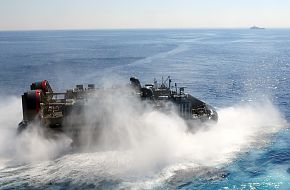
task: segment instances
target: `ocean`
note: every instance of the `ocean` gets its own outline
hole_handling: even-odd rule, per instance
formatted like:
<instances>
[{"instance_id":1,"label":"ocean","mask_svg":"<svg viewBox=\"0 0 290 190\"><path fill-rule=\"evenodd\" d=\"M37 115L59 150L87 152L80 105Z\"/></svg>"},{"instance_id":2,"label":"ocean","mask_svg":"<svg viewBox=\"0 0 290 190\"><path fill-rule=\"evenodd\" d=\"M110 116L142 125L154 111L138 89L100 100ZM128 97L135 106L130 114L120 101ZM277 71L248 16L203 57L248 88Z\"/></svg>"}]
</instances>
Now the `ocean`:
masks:
<instances>
[{"instance_id":1,"label":"ocean","mask_svg":"<svg viewBox=\"0 0 290 190\"><path fill-rule=\"evenodd\" d=\"M37 31L0 31L0 189L225 189L290 189L290 133L289 129L290 113L290 29L270 29L260 30L238 29L177 29L151 30L81 30ZM187 92L215 107L219 115L218 123L208 128L198 130L193 133L188 132L183 120L179 117L153 111L140 115L131 109L119 110L118 105L131 107L116 97L110 97L118 102L117 106L108 101L103 102L114 109L114 114L104 116L111 118L107 127L108 134L96 149L75 150L70 147L71 139L65 136L55 139L45 139L40 132L16 136L16 129L22 118L21 95L28 90L31 83L35 81L48 80L55 91L63 91L76 85L94 83L101 88L108 84L127 84L131 76L137 76L142 83L153 83L154 78L160 80L169 76L180 86L185 86ZM101 112L101 106L94 111Z\"/></svg>"}]
</instances>

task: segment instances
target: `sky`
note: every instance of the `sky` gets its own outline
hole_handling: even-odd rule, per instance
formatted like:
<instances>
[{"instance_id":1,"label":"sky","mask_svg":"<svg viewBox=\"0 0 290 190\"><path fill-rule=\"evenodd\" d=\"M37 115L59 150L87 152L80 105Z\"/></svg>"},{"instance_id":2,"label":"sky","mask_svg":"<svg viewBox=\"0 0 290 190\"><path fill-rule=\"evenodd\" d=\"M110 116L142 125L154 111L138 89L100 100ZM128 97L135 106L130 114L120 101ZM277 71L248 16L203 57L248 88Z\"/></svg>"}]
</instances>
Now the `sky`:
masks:
<instances>
[{"instance_id":1,"label":"sky","mask_svg":"<svg viewBox=\"0 0 290 190\"><path fill-rule=\"evenodd\" d=\"M115 28L120 29L125 28L247 28L254 25L269 28L290 28L290 0L0 0L0 30L20 30L65 29L110 29Z\"/></svg>"}]
</instances>

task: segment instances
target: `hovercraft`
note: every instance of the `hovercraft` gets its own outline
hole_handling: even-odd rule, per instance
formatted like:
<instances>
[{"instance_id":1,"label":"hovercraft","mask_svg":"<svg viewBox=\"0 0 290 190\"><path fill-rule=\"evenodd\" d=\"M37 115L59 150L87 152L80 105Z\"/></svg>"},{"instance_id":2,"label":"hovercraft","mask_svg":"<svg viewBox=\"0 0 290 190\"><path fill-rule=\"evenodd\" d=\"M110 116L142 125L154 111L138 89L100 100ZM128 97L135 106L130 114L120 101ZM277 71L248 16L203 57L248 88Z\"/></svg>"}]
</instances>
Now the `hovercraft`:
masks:
<instances>
[{"instance_id":1,"label":"hovercraft","mask_svg":"<svg viewBox=\"0 0 290 190\"><path fill-rule=\"evenodd\" d=\"M44 80L39 82L35 82L30 85L30 90L24 93L22 96L23 120L18 124L18 133L20 133L24 130L31 124L37 122L42 127L59 131L71 131L78 130L81 125L85 122L84 109L86 109L85 105L88 104L88 99L93 98L101 98L94 95L95 93L104 89L95 88L95 84L81 85L76 85L74 89L69 89L65 92L54 92L47 80ZM185 92L183 87L178 88L176 83L172 90L171 85L172 81L169 77L159 85L155 79L153 84L146 84L142 87L139 80L135 77L131 77L129 86L135 97L137 96L141 101L145 101L152 105L154 109L162 110L166 110L168 104L174 105L179 115L186 120L191 120L203 122L213 121L217 123L218 115L216 111L213 107ZM115 88L111 90L119 90ZM72 122L71 118L75 118Z\"/></svg>"}]
</instances>

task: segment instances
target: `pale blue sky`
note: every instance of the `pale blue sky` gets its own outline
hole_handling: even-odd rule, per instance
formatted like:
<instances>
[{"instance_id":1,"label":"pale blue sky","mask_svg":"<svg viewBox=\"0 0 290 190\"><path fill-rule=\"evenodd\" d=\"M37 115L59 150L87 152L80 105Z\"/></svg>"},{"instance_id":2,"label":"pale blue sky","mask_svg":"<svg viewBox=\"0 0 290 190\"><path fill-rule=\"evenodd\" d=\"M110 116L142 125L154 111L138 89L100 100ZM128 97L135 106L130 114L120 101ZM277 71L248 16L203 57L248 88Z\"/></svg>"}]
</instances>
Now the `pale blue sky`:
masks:
<instances>
[{"instance_id":1,"label":"pale blue sky","mask_svg":"<svg viewBox=\"0 0 290 190\"><path fill-rule=\"evenodd\" d=\"M13 30L22 29L26 30L35 29L93 29L116 28L235 28L248 27L255 25L270 28L290 28L290 0L0 0L0 30Z\"/></svg>"}]
</instances>

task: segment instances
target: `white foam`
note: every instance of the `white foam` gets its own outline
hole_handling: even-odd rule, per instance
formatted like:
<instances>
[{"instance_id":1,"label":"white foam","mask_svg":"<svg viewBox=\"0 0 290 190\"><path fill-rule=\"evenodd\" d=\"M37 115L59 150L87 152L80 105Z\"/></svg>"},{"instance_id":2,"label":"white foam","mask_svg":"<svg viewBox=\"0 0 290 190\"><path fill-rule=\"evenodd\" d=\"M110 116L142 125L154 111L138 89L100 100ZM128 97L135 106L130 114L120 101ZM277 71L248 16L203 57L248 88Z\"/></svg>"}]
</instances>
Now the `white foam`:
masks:
<instances>
[{"instance_id":1,"label":"white foam","mask_svg":"<svg viewBox=\"0 0 290 190\"><path fill-rule=\"evenodd\" d=\"M19 137L14 135L18 123L21 119L21 103L19 99L13 98L6 101L6 106L1 106L0 111L0 143L1 166L4 172L6 167L14 161L20 162L33 163L18 176L12 177L8 180L30 176L30 180L37 181L41 185L50 181L59 182L64 181L68 178L76 184L85 182L90 183L98 183L100 179L121 179L123 186L131 186L140 187L145 185L149 188L167 179L174 174L174 171L190 167L197 168L202 166L211 167L231 162L238 153L249 150L252 146L263 145L267 140L268 135L276 132L287 125L279 111L268 101L256 103L251 103L218 109L219 119L218 124L203 128L193 133L188 132L185 122L173 111L167 114L155 111L145 104L141 104L134 98L123 97L119 94L108 94L97 100L97 104L88 108L86 128L94 127L93 123L98 122L101 127L96 145L93 141L93 137L89 137L87 133L83 133L83 141L87 146L83 146L85 153L68 154L55 160L58 155L67 149L70 141L63 136L57 141L43 138L40 130L34 130ZM52 163L42 160L54 160Z\"/></svg>"},{"instance_id":2,"label":"white foam","mask_svg":"<svg viewBox=\"0 0 290 190\"><path fill-rule=\"evenodd\" d=\"M43 130L38 126L31 126L30 129L19 136L17 136L16 132L18 124L22 119L22 114L21 99L14 97L2 98L5 101L0 102L0 152L0 167L10 166L11 165L23 163L37 162L43 160L51 159L57 157L59 154L70 146L71 141L68 137L62 136L58 138L54 139L50 139L44 138Z\"/></svg>"}]
</instances>

